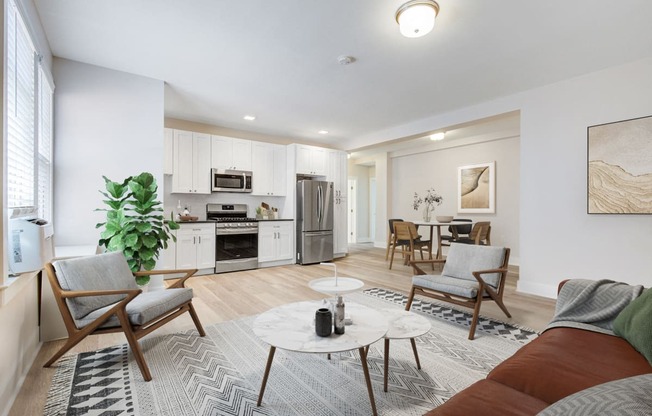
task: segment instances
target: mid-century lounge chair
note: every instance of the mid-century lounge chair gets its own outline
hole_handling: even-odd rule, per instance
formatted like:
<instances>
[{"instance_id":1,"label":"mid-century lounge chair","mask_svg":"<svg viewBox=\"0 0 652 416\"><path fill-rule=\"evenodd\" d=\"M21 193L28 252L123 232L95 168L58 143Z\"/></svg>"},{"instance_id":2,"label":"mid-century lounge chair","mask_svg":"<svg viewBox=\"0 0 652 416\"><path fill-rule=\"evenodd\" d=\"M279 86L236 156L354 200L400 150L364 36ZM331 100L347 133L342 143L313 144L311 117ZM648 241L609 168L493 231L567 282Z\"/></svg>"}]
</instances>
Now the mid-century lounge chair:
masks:
<instances>
[{"instance_id":1,"label":"mid-century lounge chair","mask_svg":"<svg viewBox=\"0 0 652 416\"><path fill-rule=\"evenodd\" d=\"M409 262L413 267L415 274L412 280L412 286L406 306L406 310L410 309L415 295L421 295L473 309L473 315L468 339L473 340L483 299L495 301L507 317L512 317L502 301L510 252L509 248L490 246L472 245L452 243L448 252L446 259L439 259L415 261ZM422 270L421 266L434 263L443 264L442 272L438 275L428 274Z\"/></svg>"},{"instance_id":2,"label":"mid-century lounge chair","mask_svg":"<svg viewBox=\"0 0 652 416\"><path fill-rule=\"evenodd\" d=\"M206 335L192 304L193 293L191 288L184 288L185 281L195 273L197 269L183 270L152 271L132 273L123 254L119 251L91 256L57 261L46 264L45 268L68 333L68 339L63 346L43 367L48 367L88 335L113 332L124 332L144 379L149 382L152 378L137 340L187 311L190 315L201 337ZM185 273L184 277L167 289L147 292L143 292L135 282L135 275L173 274Z\"/></svg>"}]
</instances>

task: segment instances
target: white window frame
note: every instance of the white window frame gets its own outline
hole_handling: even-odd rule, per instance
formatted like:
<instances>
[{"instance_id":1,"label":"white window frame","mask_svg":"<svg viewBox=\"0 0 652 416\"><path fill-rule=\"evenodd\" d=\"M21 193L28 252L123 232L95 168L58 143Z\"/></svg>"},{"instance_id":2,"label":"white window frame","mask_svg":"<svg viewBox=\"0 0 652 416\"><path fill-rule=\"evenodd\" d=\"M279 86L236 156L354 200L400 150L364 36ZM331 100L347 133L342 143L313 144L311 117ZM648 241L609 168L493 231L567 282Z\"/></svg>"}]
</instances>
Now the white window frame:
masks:
<instances>
[{"instance_id":1,"label":"white window frame","mask_svg":"<svg viewBox=\"0 0 652 416\"><path fill-rule=\"evenodd\" d=\"M19 4L14 0L4 1L4 19L3 23L4 39L4 67L2 72L4 76L3 103L3 142L2 153L3 167L2 194L0 198L2 202L3 212L1 231L3 275L0 279L0 306L11 297L10 293L15 292L13 283L20 280L8 277L8 248L9 218L19 210L9 208L8 175L9 110L8 106L9 64L9 38L15 37L10 35L10 19L15 19L15 26L16 33L21 32L33 54L32 64L33 100L33 119L31 125L34 141L33 154L31 159L33 168L33 188L32 209L38 209L38 216L52 222L53 200L53 161L54 83L49 69L41 64L41 58L35 45L35 38L29 29L28 22ZM25 69L25 57L23 53L23 69ZM42 143L46 143L46 147L42 147Z\"/></svg>"}]
</instances>

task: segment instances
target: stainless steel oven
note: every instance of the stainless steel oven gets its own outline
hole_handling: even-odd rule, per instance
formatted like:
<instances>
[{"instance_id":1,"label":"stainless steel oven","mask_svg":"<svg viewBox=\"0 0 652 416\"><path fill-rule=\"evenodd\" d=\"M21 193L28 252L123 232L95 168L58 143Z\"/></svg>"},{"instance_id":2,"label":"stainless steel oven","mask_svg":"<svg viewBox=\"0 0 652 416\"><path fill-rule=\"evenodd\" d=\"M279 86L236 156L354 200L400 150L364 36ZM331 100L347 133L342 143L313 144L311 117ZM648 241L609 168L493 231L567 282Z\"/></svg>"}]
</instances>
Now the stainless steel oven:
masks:
<instances>
[{"instance_id":1,"label":"stainless steel oven","mask_svg":"<svg viewBox=\"0 0 652 416\"><path fill-rule=\"evenodd\" d=\"M207 204L207 218L216 220L216 273L244 270L258 268L258 224L255 219L246 217L247 213L247 206L243 204Z\"/></svg>"},{"instance_id":2,"label":"stainless steel oven","mask_svg":"<svg viewBox=\"0 0 652 416\"><path fill-rule=\"evenodd\" d=\"M247 171L213 169L211 170L212 186L212 192L229 192L252 193L252 172Z\"/></svg>"}]
</instances>

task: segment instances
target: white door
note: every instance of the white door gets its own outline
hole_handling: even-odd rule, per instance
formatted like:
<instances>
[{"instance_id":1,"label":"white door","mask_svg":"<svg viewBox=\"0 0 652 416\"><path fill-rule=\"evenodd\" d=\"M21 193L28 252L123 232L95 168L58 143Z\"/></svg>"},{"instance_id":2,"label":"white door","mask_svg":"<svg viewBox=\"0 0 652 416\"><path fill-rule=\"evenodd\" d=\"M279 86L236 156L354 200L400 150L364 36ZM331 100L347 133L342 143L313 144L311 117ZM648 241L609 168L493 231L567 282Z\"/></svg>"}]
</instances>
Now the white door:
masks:
<instances>
[{"instance_id":1,"label":"white door","mask_svg":"<svg viewBox=\"0 0 652 416\"><path fill-rule=\"evenodd\" d=\"M348 199L347 197L348 206L347 204L348 242L350 244L355 244L357 241L357 229L356 214L357 216L356 204L357 192L356 194L357 186L357 179L348 179Z\"/></svg>"},{"instance_id":2,"label":"white door","mask_svg":"<svg viewBox=\"0 0 652 416\"><path fill-rule=\"evenodd\" d=\"M221 169L232 169L233 153L233 139L228 137L212 135L211 138L211 155L212 153L211 162L212 168Z\"/></svg>"},{"instance_id":3,"label":"white door","mask_svg":"<svg viewBox=\"0 0 652 416\"><path fill-rule=\"evenodd\" d=\"M249 140L233 139L232 156L233 157L232 164L234 169L241 170L252 171L252 142Z\"/></svg>"},{"instance_id":4,"label":"white door","mask_svg":"<svg viewBox=\"0 0 652 416\"><path fill-rule=\"evenodd\" d=\"M259 263L270 261L274 261L276 258L276 246L277 242L276 237L276 230L272 222L262 221L264 222L259 222L258 239L258 259Z\"/></svg>"},{"instance_id":5,"label":"white door","mask_svg":"<svg viewBox=\"0 0 652 416\"><path fill-rule=\"evenodd\" d=\"M370 181L369 186L370 191L369 194L369 223L370 237L372 242L375 242L376 230L376 179L377 178L373 177L368 180Z\"/></svg>"},{"instance_id":6,"label":"white door","mask_svg":"<svg viewBox=\"0 0 652 416\"><path fill-rule=\"evenodd\" d=\"M189 193L193 192L193 139L192 132L175 130L173 137L174 154L173 163L173 181L172 192L177 193Z\"/></svg>"}]
</instances>

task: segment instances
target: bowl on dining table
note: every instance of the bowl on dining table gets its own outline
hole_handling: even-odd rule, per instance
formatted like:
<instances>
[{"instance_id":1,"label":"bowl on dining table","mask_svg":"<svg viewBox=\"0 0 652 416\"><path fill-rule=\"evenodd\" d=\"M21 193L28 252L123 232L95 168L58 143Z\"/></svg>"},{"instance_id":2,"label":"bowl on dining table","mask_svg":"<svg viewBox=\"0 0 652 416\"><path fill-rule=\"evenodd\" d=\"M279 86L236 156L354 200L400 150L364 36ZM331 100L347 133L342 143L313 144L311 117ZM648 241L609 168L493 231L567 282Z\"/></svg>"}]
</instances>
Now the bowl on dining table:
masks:
<instances>
[{"instance_id":1,"label":"bowl on dining table","mask_svg":"<svg viewBox=\"0 0 652 416\"><path fill-rule=\"evenodd\" d=\"M436 220L439 222L444 223L448 223L452 221L454 217L452 216L436 216Z\"/></svg>"}]
</instances>

